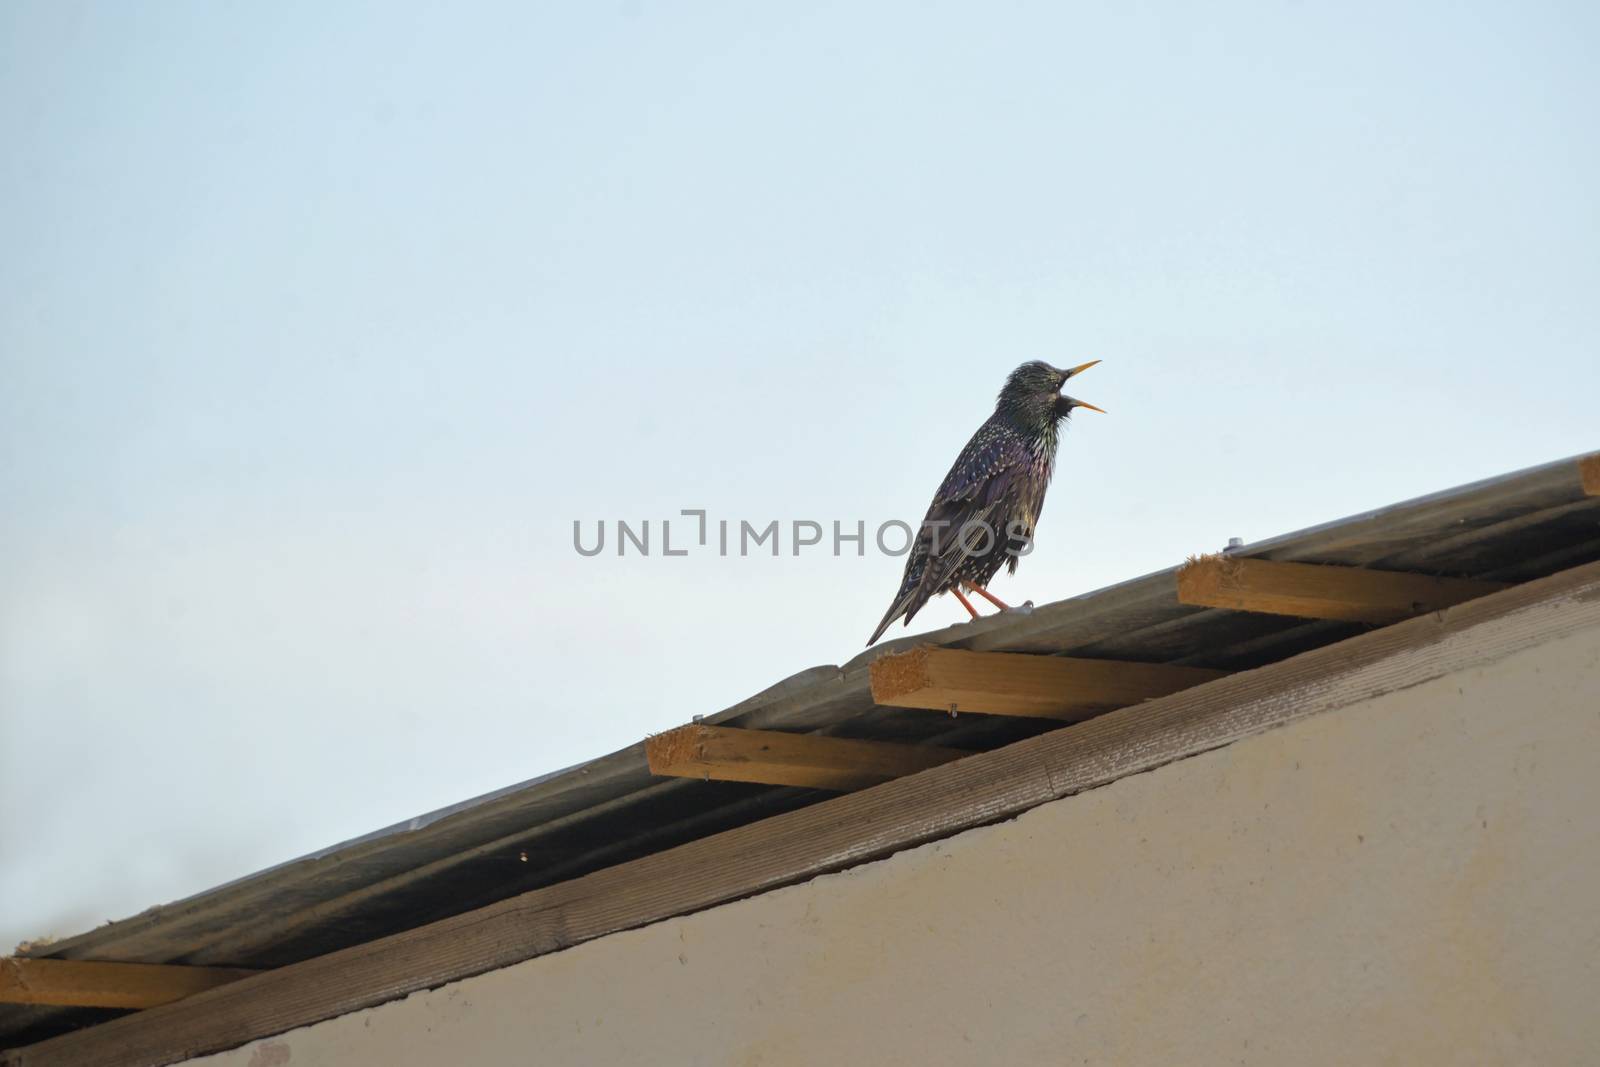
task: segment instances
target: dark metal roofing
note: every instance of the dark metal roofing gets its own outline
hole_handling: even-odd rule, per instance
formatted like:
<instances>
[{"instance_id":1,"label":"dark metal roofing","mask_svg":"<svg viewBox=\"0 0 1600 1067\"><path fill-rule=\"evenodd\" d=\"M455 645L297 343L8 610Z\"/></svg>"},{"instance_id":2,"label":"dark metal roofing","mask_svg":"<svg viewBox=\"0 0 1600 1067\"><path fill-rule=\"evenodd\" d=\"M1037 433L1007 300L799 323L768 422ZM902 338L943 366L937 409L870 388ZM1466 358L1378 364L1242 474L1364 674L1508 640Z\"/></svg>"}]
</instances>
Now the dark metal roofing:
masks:
<instances>
[{"instance_id":1,"label":"dark metal roofing","mask_svg":"<svg viewBox=\"0 0 1600 1067\"><path fill-rule=\"evenodd\" d=\"M640 744L413 819L23 954L61 958L275 967L404 930L806 804L830 795L811 790L651 777ZM969 715L954 719L935 713L877 707L869 696L868 663L879 655L920 644L1248 669L1354 634L1365 627L1179 605L1173 568L1025 612L1007 613L887 643L844 664L803 671L704 721L741 726L992 748L1059 725L1037 720ZM1585 496L1574 457L1237 548L1242 556L1522 581L1600 559L1600 497ZM0 1046L21 1044L116 1013L0 1005Z\"/></svg>"}]
</instances>

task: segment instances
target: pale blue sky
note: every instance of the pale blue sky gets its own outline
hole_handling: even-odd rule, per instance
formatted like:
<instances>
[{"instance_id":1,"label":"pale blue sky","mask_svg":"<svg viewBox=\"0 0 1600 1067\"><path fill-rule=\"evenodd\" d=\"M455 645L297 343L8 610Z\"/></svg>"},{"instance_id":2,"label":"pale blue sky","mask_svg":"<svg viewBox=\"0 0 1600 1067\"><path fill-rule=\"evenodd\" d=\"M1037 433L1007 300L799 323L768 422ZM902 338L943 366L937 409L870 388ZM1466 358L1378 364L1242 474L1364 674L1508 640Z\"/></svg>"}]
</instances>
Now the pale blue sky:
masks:
<instances>
[{"instance_id":1,"label":"pale blue sky","mask_svg":"<svg viewBox=\"0 0 1600 1067\"><path fill-rule=\"evenodd\" d=\"M418 813L604 752L733 702L797 669L854 656L896 588L898 558L578 558L571 520L660 518L692 506L732 519L914 519L1010 368L1026 359L1105 360L1072 389L1111 413L1079 416L1067 438L1035 553L996 592L1042 603L1168 565L1237 536L1254 539L1600 445L1597 9L1584 4L871 4L865 5L12 3L0 6L0 870L0 939L74 932ZM960 607L940 599L915 620L918 630L957 621Z\"/></svg>"}]
</instances>

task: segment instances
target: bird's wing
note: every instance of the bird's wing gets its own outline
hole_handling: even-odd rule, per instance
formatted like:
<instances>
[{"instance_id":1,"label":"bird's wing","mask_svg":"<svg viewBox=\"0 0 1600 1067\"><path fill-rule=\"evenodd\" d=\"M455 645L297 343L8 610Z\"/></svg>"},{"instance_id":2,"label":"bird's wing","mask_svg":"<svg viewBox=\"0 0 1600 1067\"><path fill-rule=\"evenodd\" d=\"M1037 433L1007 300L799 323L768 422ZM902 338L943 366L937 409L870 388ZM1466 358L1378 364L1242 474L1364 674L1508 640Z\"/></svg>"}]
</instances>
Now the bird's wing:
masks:
<instances>
[{"instance_id":1,"label":"bird's wing","mask_svg":"<svg viewBox=\"0 0 1600 1067\"><path fill-rule=\"evenodd\" d=\"M936 518L935 514L961 502L990 503L1001 498L1012 481L1023 474L1032 457L1026 442L1019 434L1002 424L986 423L965 447L936 492L927 519Z\"/></svg>"},{"instance_id":2,"label":"bird's wing","mask_svg":"<svg viewBox=\"0 0 1600 1067\"><path fill-rule=\"evenodd\" d=\"M1004 536L1008 500L1012 498L1033 457L1024 439L1006 425L992 421L985 424L965 446L936 492L912 546L901 589L868 643L874 644L892 621L903 616L907 622L931 597L945 588L964 556L958 539L963 525L974 521L987 523L999 538Z\"/></svg>"},{"instance_id":3,"label":"bird's wing","mask_svg":"<svg viewBox=\"0 0 1600 1067\"><path fill-rule=\"evenodd\" d=\"M964 558L960 535L964 526L973 523L985 524L997 540L1006 539L1013 504L1018 498L1034 456L1022 436L1002 425L988 424L967 445L935 495L919 535L919 546L926 545L928 556L920 584L929 597L944 588ZM938 536L937 552L932 541Z\"/></svg>"}]
</instances>

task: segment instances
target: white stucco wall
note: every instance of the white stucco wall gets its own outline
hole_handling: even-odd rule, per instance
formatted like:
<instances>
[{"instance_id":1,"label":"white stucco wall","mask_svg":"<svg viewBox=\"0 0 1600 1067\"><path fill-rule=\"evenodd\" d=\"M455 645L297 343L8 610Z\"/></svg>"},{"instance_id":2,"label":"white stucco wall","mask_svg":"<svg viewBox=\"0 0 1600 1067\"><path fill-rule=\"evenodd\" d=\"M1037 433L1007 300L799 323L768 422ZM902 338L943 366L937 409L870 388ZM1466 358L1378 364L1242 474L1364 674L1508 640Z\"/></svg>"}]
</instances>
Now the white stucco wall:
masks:
<instances>
[{"instance_id":1,"label":"white stucco wall","mask_svg":"<svg viewBox=\"0 0 1600 1067\"><path fill-rule=\"evenodd\" d=\"M1593 1063L1600 1059L1600 630L1589 630L1482 667L1308 720L836 876L619 935L193 1062L211 1067L542 1064L972 1064Z\"/></svg>"}]
</instances>

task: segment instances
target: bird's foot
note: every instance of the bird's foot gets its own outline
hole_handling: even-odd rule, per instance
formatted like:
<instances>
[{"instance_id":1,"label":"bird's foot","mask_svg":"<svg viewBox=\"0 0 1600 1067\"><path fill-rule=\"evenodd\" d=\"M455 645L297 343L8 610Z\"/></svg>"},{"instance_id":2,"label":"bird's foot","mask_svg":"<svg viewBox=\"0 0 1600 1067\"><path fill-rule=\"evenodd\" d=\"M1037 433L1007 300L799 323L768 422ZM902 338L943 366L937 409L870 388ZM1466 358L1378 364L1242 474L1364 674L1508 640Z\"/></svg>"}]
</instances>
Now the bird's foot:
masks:
<instances>
[{"instance_id":1,"label":"bird's foot","mask_svg":"<svg viewBox=\"0 0 1600 1067\"><path fill-rule=\"evenodd\" d=\"M988 591L983 587L971 581L964 581L963 584L968 590L981 596L1001 611L1011 610L1009 605Z\"/></svg>"}]
</instances>

